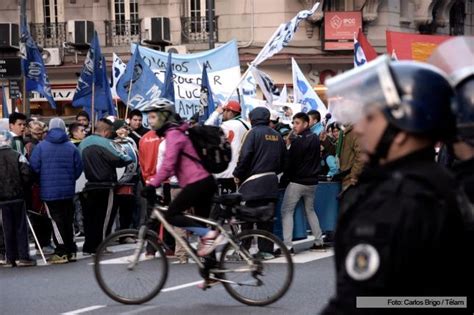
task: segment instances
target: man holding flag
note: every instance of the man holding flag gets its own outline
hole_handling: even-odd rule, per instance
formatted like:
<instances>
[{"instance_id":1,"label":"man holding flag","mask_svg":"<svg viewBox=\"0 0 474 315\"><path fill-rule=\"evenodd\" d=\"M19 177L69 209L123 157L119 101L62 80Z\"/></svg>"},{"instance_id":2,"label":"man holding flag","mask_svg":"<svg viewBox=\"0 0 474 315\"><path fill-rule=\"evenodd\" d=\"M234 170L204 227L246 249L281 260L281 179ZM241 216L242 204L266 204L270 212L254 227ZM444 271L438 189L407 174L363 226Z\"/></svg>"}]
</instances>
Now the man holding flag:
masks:
<instances>
[{"instance_id":1,"label":"man holding flag","mask_svg":"<svg viewBox=\"0 0 474 315\"><path fill-rule=\"evenodd\" d=\"M116 116L116 111L112 99L111 92L107 77L106 64L105 58L102 56L97 31L95 33L76 87L76 91L73 98L73 106L78 107L83 107L85 111L92 115L92 125L94 128L95 122L95 115L98 114L99 118L109 115Z\"/></svg>"}]
</instances>

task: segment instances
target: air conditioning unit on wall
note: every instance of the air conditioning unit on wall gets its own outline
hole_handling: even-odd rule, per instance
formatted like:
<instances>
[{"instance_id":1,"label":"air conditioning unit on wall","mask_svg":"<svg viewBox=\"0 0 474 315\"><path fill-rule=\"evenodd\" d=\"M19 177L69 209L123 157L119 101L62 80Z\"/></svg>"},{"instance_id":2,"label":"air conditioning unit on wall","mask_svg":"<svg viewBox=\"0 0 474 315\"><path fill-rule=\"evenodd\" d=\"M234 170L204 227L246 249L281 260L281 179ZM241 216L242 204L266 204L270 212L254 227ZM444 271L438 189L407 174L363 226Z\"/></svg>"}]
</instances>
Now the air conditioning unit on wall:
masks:
<instances>
[{"instance_id":1,"label":"air conditioning unit on wall","mask_svg":"<svg viewBox=\"0 0 474 315\"><path fill-rule=\"evenodd\" d=\"M162 43L171 42L170 27L170 22L169 18L165 17L146 17L148 18L143 18L141 22L141 26L142 38L145 43L157 44Z\"/></svg>"},{"instance_id":2,"label":"air conditioning unit on wall","mask_svg":"<svg viewBox=\"0 0 474 315\"><path fill-rule=\"evenodd\" d=\"M42 57L45 65L48 66L57 66L62 64L61 52L59 48L44 48L42 52Z\"/></svg>"},{"instance_id":3,"label":"air conditioning unit on wall","mask_svg":"<svg viewBox=\"0 0 474 315\"><path fill-rule=\"evenodd\" d=\"M0 47L3 48L14 48L19 49L19 28L18 24L12 23L0 23Z\"/></svg>"},{"instance_id":4,"label":"air conditioning unit on wall","mask_svg":"<svg viewBox=\"0 0 474 315\"><path fill-rule=\"evenodd\" d=\"M67 41L74 45L79 45L79 46L88 44L92 41L94 34L94 24L92 21L80 20L71 20L67 22Z\"/></svg>"},{"instance_id":5,"label":"air conditioning unit on wall","mask_svg":"<svg viewBox=\"0 0 474 315\"><path fill-rule=\"evenodd\" d=\"M183 45L178 45L174 46L166 46L165 49L166 52L170 52L176 54L186 54L188 53L187 46Z\"/></svg>"}]
</instances>

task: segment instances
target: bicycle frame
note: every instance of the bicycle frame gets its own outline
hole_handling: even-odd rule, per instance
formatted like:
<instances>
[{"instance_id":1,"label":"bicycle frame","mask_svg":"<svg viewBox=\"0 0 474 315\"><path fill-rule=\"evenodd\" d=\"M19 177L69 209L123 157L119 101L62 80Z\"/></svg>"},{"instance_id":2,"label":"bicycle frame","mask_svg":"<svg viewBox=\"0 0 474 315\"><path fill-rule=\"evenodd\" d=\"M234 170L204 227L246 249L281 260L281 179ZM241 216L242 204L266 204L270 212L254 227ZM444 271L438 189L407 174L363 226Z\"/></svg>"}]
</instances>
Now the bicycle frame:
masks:
<instances>
[{"instance_id":1,"label":"bicycle frame","mask_svg":"<svg viewBox=\"0 0 474 315\"><path fill-rule=\"evenodd\" d=\"M182 245L185 250L201 269L206 269L205 265L202 263L200 259L191 248L188 242L178 235L173 226L166 220L164 216L160 211L166 211L167 207L158 206L154 208L151 217L152 219L156 219L160 221L165 229L172 235L176 242L178 242ZM255 265L253 261L249 257L250 254L241 250L224 228L218 223L212 220L192 215L186 214L185 216L196 221L200 222L216 227L220 232L224 234L228 241L232 246L238 253L242 253L245 255L241 255L249 265L249 266L253 267ZM232 270L232 272L245 272L252 271L252 269L248 268L246 269ZM140 229L140 233L142 233L144 227L146 230L146 226L142 226ZM210 270L216 272L223 273L223 270ZM142 234L144 237L145 233Z\"/></svg>"}]
</instances>

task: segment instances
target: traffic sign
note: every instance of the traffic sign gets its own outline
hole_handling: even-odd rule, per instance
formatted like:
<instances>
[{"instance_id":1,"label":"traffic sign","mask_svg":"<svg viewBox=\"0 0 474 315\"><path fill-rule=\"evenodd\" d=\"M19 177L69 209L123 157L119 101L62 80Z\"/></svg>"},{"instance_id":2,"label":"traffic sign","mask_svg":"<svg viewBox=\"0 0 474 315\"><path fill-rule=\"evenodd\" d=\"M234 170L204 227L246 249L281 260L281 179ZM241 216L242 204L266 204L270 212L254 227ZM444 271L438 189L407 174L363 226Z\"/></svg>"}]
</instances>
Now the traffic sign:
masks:
<instances>
[{"instance_id":1,"label":"traffic sign","mask_svg":"<svg viewBox=\"0 0 474 315\"><path fill-rule=\"evenodd\" d=\"M21 69L21 58L19 57L0 57L0 78L3 79L16 79L20 78L22 74Z\"/></svg>"}]
</instances>

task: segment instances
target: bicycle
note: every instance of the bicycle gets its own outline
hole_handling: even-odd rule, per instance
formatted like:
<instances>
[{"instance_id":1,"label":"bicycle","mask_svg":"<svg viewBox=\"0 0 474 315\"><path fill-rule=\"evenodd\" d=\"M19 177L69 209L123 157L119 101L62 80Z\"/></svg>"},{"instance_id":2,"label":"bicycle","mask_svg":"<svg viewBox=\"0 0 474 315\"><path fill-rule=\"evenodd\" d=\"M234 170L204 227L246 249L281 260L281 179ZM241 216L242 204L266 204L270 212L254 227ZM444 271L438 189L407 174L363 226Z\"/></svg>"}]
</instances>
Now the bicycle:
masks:
<instances>
[{"instance_id":1,"label":"bicycle","mask_svg":"<svg viewBox=\"0 0 474 315\"><path fill-rule=\"evenodd\" d=\"M241 220L248 222L263 216L273 217L273 208L268 206L250 209L240 205L242 197L238 193L218 196L215 201L222 211L216 221L188 214L187 217L214 227L225 236L225 245L218 247L210 256L198 257L195 250L188 241L180 237L166 219L163 213L168 208L162 205L155 205L150 219L160 221L163 226L184 248L190 257L194 260L205 283L204 290L210 280L220 282L232 297L243 304L254 306L264 306L276 302L288 291L293 279L293 263L290 253L282 241L269 232L261 230L248 230L237 234ZM101 289L112 299L123 304L143 304L158 295L164 286L168 275L169 264L163 249L163 244L155 232L148 230L144 224L139 230L121 230L107 237L99 246L96 252L94 267L95 276ZM260 256L256 244L262 239L272 243L274 249L281 249L281 257L267 260ZM129 237L134 241L126 243L121 241ZM224 228L224 224L230 225L230 233ZM152 249L153 255L147 255L146 251Z\"/></svg>"}]
</instances>

